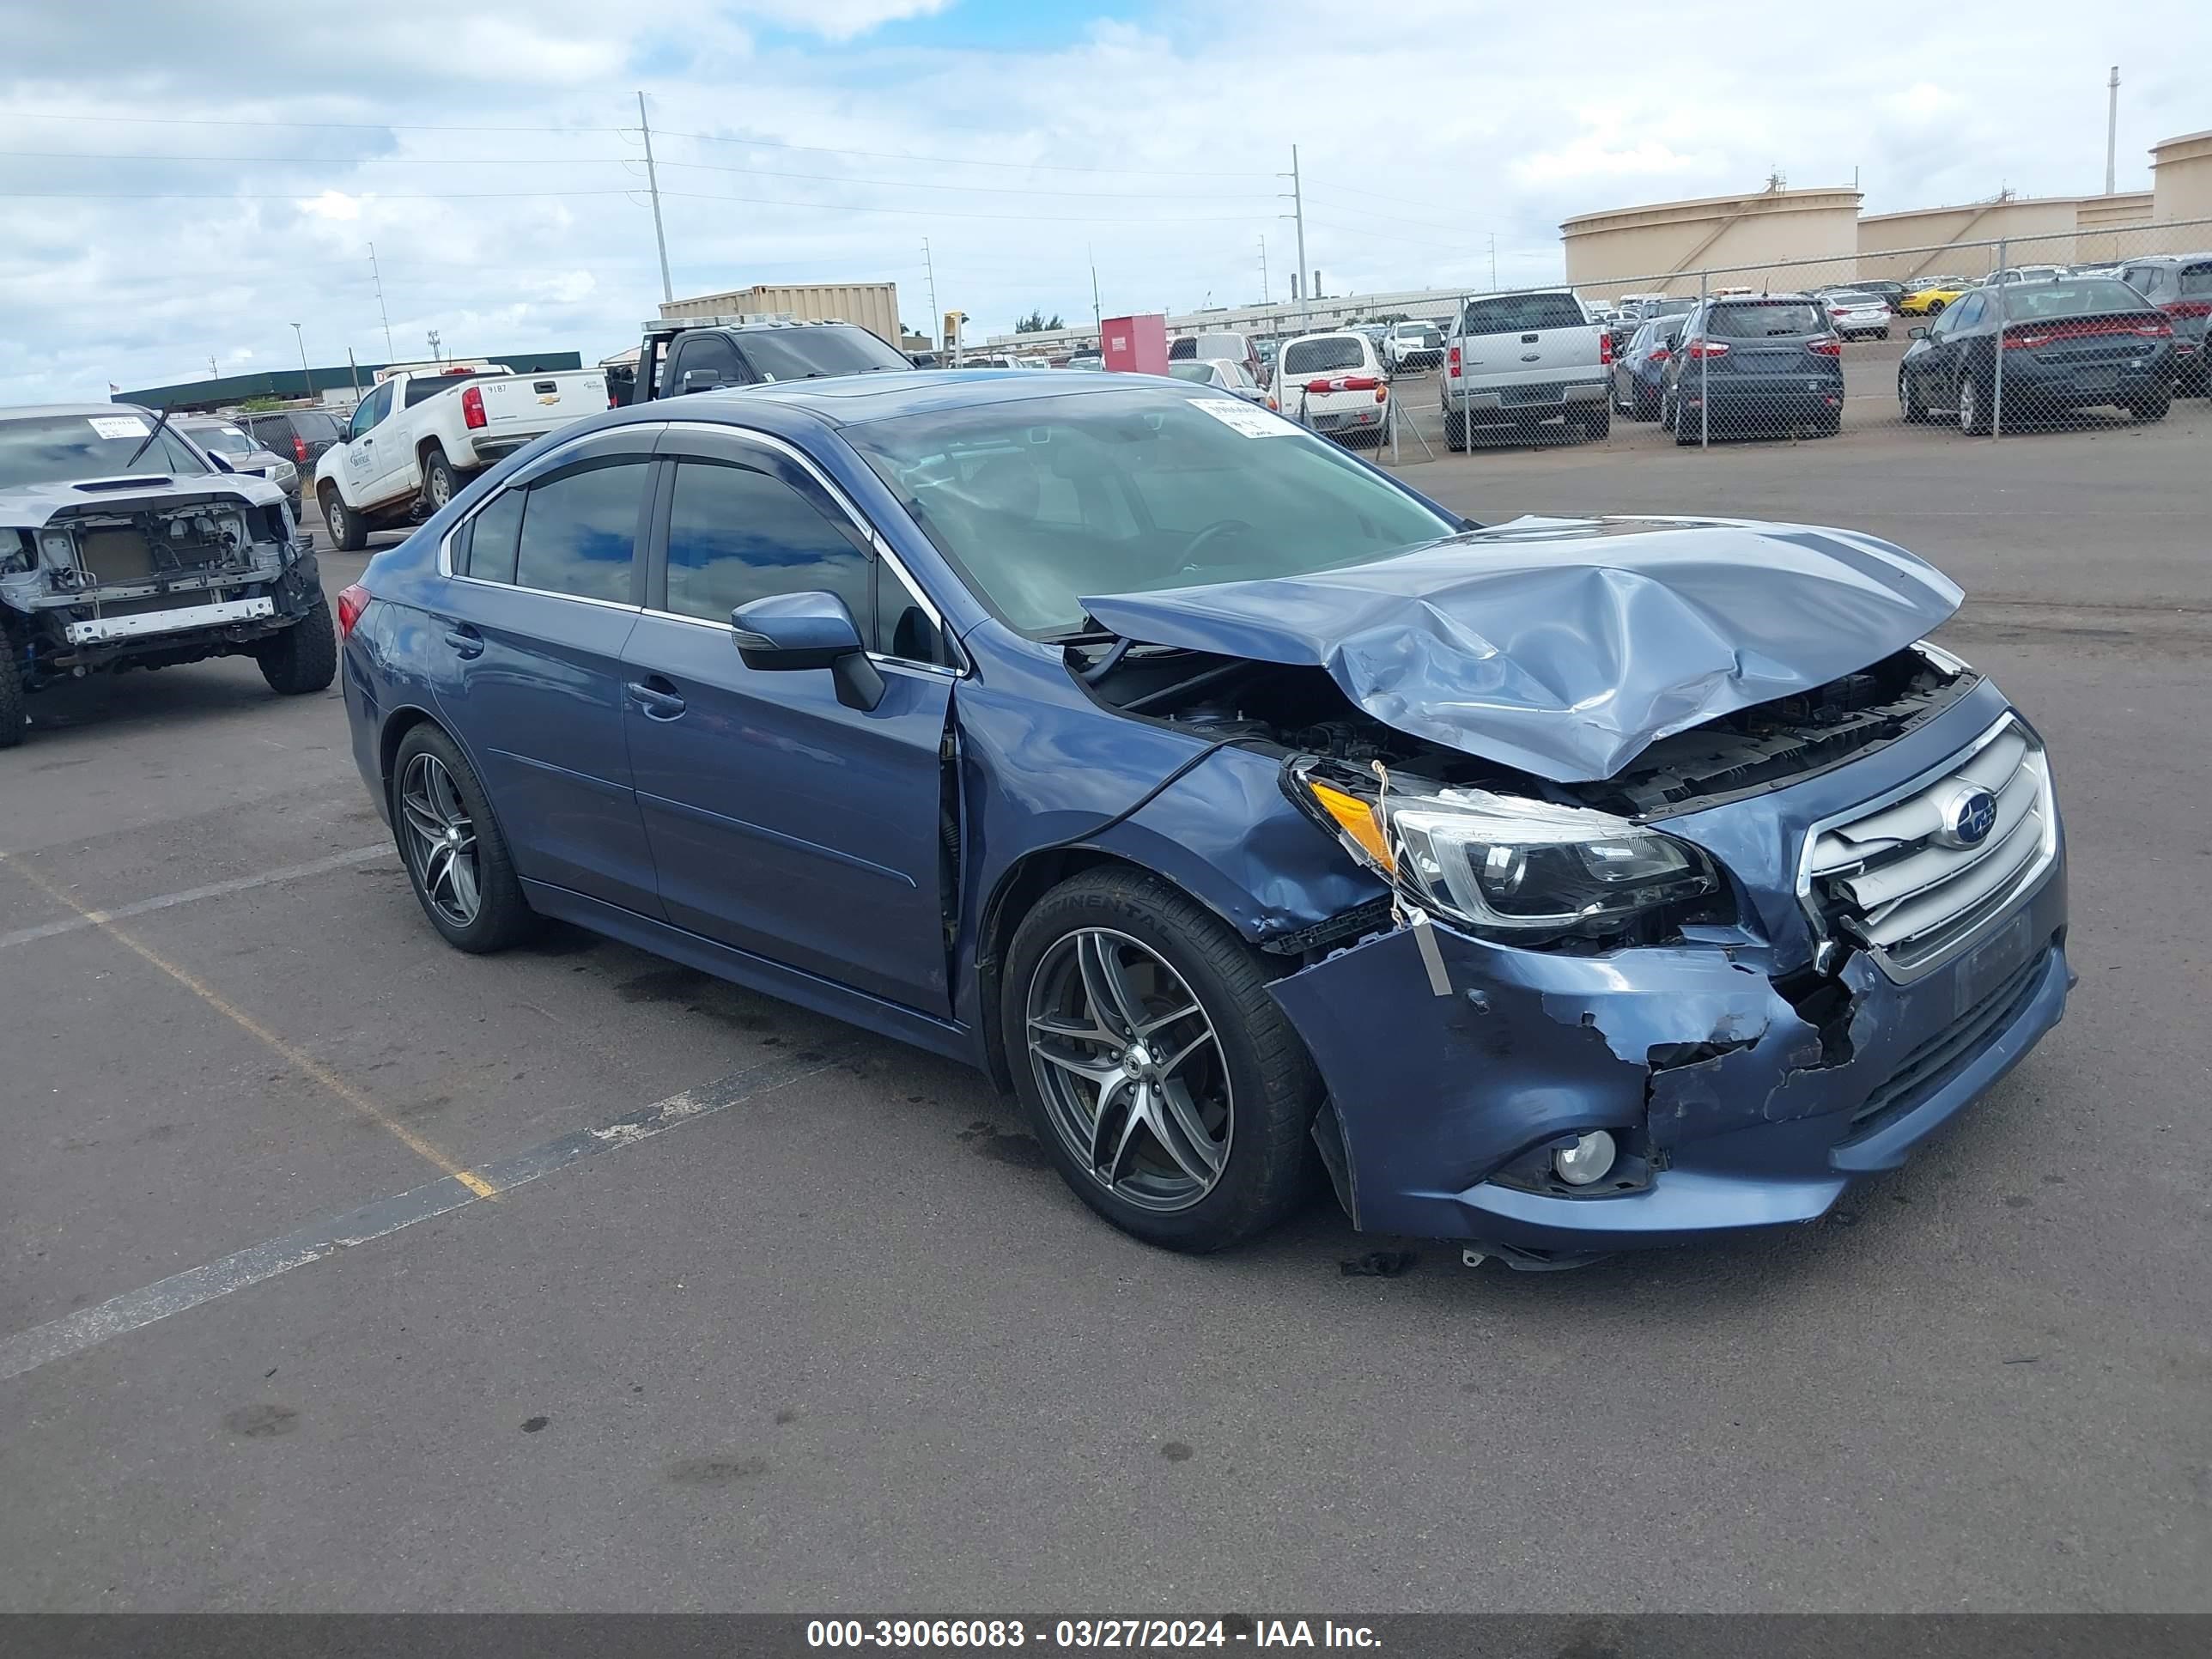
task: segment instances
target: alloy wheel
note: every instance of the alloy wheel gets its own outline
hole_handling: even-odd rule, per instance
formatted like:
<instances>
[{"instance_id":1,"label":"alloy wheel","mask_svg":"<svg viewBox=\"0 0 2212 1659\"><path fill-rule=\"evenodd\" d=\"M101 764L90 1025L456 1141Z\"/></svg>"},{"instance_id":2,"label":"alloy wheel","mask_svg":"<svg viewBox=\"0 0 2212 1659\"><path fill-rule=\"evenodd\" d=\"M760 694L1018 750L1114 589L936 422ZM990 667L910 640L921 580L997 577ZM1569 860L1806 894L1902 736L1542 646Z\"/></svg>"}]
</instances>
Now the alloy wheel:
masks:
<instances>
[{"instance_id":1,"label":"alloy wheel","mask_svg":"<svg viewBox=\"0 0 2212 1659\"><path fill-rule=\"evenodd\" d=\"M1978 394L1972 375L1961 378L1958 390L1958 417L1961 430L1972 434L1976 430L1978 419Z\"/></svg>"},{"instance_id":2,"label":"alloy wheel","mask_svg":"<svg viewBox=\"0 0 2212 1659\"><path fill-rule=\"evenodd\" d=\"M1212 1192L1226 1166L1231 1139L1233 1096L1225 1055L1205 1009L1184 980L1156 951L1123 933L1096 928L1070 932L1048 949L1032 977L1027 1006L1027 1047L1032 1073L1054 1128L1075 1161L1114 1195L1135 1206L1162 1213L1188 1209Z\"/></svg>"},{"instance_id":3,"label":"alloy wheel","mask_svg":"<svg viewBox=\"0 0 2212 1659\"><path fill-rule=\"evenodd\" d=\"M418 753L410 759L402 777L398 803L410 865L428 902L451 926L465 928L475 921L483 907L475 826L449 770L434 754Z\"/></svg>"}]
</instances>

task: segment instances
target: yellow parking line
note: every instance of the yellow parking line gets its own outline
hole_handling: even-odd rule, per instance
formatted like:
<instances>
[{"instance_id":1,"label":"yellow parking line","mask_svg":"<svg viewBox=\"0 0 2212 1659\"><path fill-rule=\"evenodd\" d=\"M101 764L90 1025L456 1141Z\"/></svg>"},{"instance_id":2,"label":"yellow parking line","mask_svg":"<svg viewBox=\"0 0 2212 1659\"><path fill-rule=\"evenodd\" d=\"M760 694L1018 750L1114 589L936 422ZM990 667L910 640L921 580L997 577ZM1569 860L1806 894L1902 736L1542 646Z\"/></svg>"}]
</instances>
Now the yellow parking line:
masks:
<instances>
[{"instance_id":1,"label":"yellow parking line","mask_svg":"<svg viewBox=\"0 0 2212 1659\"><path fill-rule=\"evenodd\" d=\"M110 921L106 913L89 908L26 864L0 849L0 860L59 903L174 981L364 1117L390 1133L410 1150L483 1199L495 1197L495 1188L378 1107L374 1101L318 1060L265 1028L191 974L172 963Z\"/></svg>"}]
</instances>

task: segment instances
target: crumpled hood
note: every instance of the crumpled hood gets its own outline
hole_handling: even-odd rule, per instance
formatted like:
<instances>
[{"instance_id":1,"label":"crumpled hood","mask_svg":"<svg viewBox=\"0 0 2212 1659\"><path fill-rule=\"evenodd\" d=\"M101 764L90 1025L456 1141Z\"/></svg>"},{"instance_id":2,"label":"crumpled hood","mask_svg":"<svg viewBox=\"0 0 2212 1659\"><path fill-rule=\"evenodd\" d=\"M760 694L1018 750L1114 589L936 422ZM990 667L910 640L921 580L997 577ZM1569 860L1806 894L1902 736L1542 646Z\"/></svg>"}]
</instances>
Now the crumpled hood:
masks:
<instances>
[{"instance_id":1,"label":"crumpled hood","mask_svg":"<svg viewBox=\"0 0 2212 1659\"><path fill-rule=\"evenodd\" d=\"M112 478L21 485L0 490L0 527L36 529L48 523L56 514L69 509L133 511L216 501L263 507L288 500L283 491L271 482L255 475L220 473L175 478L161 474L132 474Z\"/></svg>"},{"instance_id":2,"label":"crumpled hood","mask_svg":"<svg viewBox=\"0 0 2212 1659\"><path fill-rule=\"evenodd\" d=\"M1081 599L1104 628L1137 641L1277 663L1323 666L1358 707L1395 729L1563 783L1610 778L1654 741L1735 710L1806 690L1880 659L1929 633L1957 610L1962 590L1924 562L1880 538L1832 528L1710 519L1521 519L1373 563L1305 575Z\"/></svg>"}]
</instances>

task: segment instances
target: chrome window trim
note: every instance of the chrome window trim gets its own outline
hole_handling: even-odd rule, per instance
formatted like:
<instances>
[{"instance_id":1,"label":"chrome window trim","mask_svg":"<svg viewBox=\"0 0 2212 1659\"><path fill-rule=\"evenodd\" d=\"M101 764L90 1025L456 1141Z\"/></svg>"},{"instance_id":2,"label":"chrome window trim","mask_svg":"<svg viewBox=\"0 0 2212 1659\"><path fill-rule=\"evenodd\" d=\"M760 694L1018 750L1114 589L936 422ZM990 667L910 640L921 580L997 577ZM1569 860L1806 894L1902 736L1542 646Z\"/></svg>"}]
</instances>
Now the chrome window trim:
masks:
<instances>
[{"instance_id":1,"label":"chrome window trim","mask_svg":"<svg viewBox=\"0 0 2212 1659\"><path fill-rule=\"evenodd\" d=\"M2033 861L2014 877L2006 901L1990 911L1980 922L1929 956L1905 965L1878 946L1861 946L1892 982L1908 983L1952 963L2011 919L2040 887L2056 864L2058 830L2054 787L2046 750L2014 710L2008 708L1966 746L1900 785L1808 824L1800 845L1796 878L1796 896L1815 939L1826 945L1832 935L1813 894L1812 860L1820 837L1830 829L1860 820L1927 787L1962 767L2008 731L2017 731L2030 746L2023 763L2038 765L2039 808L2044 817L2043 843Z\"/></svg>"}]
</instances>

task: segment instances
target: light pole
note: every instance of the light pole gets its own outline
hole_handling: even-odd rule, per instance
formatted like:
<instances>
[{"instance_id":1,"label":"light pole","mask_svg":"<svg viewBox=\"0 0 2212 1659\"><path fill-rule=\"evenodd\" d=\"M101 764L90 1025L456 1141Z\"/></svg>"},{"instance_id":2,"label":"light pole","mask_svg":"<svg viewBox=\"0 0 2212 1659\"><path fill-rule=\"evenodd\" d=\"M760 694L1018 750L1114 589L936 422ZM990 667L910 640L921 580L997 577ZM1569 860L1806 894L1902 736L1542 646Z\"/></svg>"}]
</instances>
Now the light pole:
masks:
<instances>
[{"instance_id":1,"label":"light pole","mask_svg":"<svg viewBox=\"0 0 2212 1659\"><path fill-rule=\"evenodd\" d=\"M304 347L304 339L301 323L294 322L289 325L295 330L295 342L298 345L307 397L312 400L316 397Z\"/></svg>"}]
</instances>

